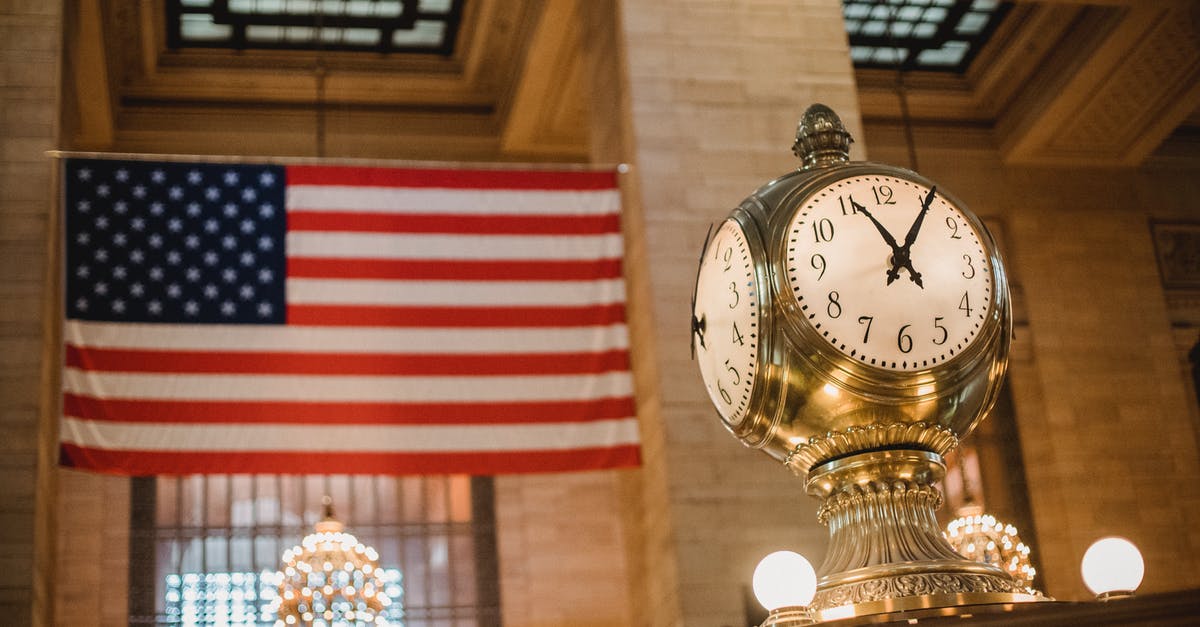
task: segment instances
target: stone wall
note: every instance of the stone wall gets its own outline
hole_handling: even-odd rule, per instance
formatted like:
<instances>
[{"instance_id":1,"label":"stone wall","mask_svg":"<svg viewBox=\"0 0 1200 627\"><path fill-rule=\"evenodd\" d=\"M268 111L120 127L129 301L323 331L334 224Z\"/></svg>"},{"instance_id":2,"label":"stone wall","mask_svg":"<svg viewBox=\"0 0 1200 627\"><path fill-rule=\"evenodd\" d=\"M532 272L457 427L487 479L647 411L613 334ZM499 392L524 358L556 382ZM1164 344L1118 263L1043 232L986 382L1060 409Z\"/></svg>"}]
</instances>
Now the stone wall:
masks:
<instances>
[{"instance_id":1,"label":"stone wall","mask_svg":"<svg viewBox=\"0 0 1200 627\"><path fill-rule=\"evenodd\" d=\"M1197 449L1198 409L1192 401L1159 277L1149 223L1151 219L1196 221L1200 217L1192 200L1200 190L1200 163L1149 161L1139 169L1011 168L1001 163L990 133L974 130L918 131L915 135L920 170L1001 227L1006 258L1015 286L1019 320L1010 377L1036 535L1029 538L1048 593L1065 601L1090 598L1078 574L1081 557L1092 541L1106 535L1125 535L1141 548L1147 564L1143 593L1200 587L1196 558L1200 545L1200 456ZM908 166L907 152L900 128L868 126L867 139L877 160Z\"/></svg>"},{"instance_id":2,"label":"stone wall","mask_svg":"<svg viewBox=\"0 0 1200 627\"><path fill-rule=\"evenodd\" d=\"M674 592L653 598L643 625L713 627L746 624L747 587L758 559L781 547L801 551L817 564L823 557L827 532L815 523L815 504L805 495L802 482L764 454L745 449L720 425L690 357L690 299L697 261L709 224L717 222L761 184L799 165L790 151L797 123L806 106L818 101L833 107L856 136L860 134L854 80L839 1L622 0L620 13L626 57L635 172L638 180L651 292L652 336L656 351L663 438L660 449L648 451L646 473L665 468L668 528L648 535L648 560L676 559ZM861 143L854 149L854 159L863 156Z\"/></svg>"},{"instance_id":3,"label":"stone wall","mask_svg":"<svg viewBox=\"0 0 1200 627\"><path fill-rule=\"evenodd\" d=\"M0 526L4 531L0 544L0 614L7 624L20 625L33 623L35 606L43 611L48 605L50 572L45 549L53 545L46 533L51 523L52 485L39 480L38 465L54 462L39 458L39 448L45 439L38 426L44 356L42 342L45 283L53 166L44 152L55 147L62 12L58 2L16 1L0 3L0 400Z\"/></svg>"}]
</instances>

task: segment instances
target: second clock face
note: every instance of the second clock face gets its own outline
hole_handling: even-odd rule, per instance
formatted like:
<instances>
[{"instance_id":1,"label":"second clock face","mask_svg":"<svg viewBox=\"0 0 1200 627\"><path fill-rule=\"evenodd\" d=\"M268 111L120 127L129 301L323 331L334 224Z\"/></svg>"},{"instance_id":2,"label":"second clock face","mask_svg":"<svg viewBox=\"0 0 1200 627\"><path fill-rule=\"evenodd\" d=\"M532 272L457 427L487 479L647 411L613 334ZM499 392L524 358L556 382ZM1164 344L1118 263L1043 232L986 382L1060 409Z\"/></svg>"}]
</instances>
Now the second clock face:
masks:
<instances>
[{"instance_id":1,"label":"second clock face","mask_svg":"<svg viewBox=\"0 0 1200 627\"><path fill-rule=\"evenodd\" d=\"M722 417L731 424L737 424L745 418L753 389L759 349L759 287L755 273L754 262L744 233L736 221L726 219L706 248L698 272L692 321L692 341L703 379L713 403Z\"/></svg>"},{"instance_id":2,"label":"second clock face","mask_svg":"<svg viewBox=\"0 0 1200 627\"><path fill-rule=\"evenodd\" d=\"M899 371L917 371L947 362L973 344L988 317L993 297L993 273L982 237L963 213L935 189L901 178L883 175L858 175L839 180L804 199L789 223L786 257L788 282L801 314L822 338L848 358L870 367Z\"/></svg>"}]
</instances>

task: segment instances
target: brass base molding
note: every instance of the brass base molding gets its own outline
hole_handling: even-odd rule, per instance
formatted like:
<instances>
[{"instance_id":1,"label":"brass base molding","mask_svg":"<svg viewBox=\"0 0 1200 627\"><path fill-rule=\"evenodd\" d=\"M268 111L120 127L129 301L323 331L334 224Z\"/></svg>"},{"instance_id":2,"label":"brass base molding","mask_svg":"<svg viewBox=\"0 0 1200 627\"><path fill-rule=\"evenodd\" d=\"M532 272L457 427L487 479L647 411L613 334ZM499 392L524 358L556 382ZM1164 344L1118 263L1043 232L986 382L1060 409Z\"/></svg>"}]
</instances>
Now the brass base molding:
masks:
<instances>
[{"instance_id":1,"label":"brass base molding","mask_svg":"<svg viewBox=\"0 0 1200 627\"><path fill-rule=\"evenodd\" d=\"M784 461L786 466L799 476L805 476L817 465L863 451L882 449L915 449L931 451L940 455L944 455L958 446L959 440L950 429L919 421L915 422L874 422L859 426L851 426L842 430L830 431L802 442L789 452Z\"/></svg>"},{"instance_id":2,"label":"brass base molding","mask_svg":"<svg viewBox=\"0 0 1200 627\"><path fill-rule=\"evenodd\" d=\"M999 568L961 557L948 543L934 514L943 499L935 484L945 476L945 465L940 454L922 450L876 450L833 460L811 469L806 484L809 494L822 500L817 519L830 529L830 549L818 572L817 593L810 608L818 611L883 602L890 608L935 607L939 598L953 605L972 598L974 603L1003 603L1045 600Z\"/></svg>"}]
</instances>

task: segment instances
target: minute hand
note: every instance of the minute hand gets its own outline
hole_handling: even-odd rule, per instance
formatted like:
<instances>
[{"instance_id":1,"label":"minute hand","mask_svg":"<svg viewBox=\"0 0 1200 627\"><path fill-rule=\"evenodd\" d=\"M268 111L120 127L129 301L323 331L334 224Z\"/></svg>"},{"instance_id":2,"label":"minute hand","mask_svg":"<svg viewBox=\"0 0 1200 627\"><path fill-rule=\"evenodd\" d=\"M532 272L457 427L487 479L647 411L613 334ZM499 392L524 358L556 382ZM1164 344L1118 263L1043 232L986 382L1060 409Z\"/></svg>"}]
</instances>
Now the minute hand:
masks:
<instances>
[{"instance_id":1,"label":"minute hand","mask_svg":"<svg viewBox=\"0 0 1200 627\"><path fill-rule=\"evenodd\" d=\"M922 204L922 208L907 234L903 246L905 250L909 249L915 240L923 222L925 216L935 195L936 185L930 189Z\"/></svg>"},{"instance_id":2,"label":"minute hand","mask_svg":"<svg viewBox=\"0 0 1200 627\"><path fill-rule=\"evenodd\" d=\"M898 276L899 268L903 267L907 269L911 280L919 287L923 288L922 275L914 269L911 260L911 247L915 240L935 194L936 186L932 186L922 203L921 210L906 235L905 242L893 256L892 269L889 273L889 277Z\"/></svg>"},{"instance_id":3,"label":"minute hand","mask_svg":"<svg viewBox=\"0 0 1200 627\"><path fill-rule=\"evenodd\" d=\"M879 232L892 251L893 265L887 272L887 284L891 284L899 275L898 268L903 264L897 264L894 260L902 256L904 251L891 234L887 230L867 209L850 198L850 202L855 210L867 216Z\"/></svg>"}]
</instances>

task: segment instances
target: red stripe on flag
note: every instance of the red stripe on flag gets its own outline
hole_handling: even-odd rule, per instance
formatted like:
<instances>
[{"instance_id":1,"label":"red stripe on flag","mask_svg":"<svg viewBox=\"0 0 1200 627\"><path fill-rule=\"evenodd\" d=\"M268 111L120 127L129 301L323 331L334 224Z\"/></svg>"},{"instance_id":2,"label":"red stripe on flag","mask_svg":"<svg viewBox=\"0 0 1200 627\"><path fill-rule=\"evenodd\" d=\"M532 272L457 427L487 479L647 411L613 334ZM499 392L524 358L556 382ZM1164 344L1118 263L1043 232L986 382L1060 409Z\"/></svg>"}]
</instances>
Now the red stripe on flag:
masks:
<instances>
[{"instance_id":1,"label":"red stripe on flag","mask_svg":"<svg viewBox=\"0 0 1200 627\"><path fill-rule=\"evenodd\" d=\"M639 466L640 456L638 445L626 445L549 451L539 450L503 452L417 453L391 453L361 452L331 453L315 451L293 452L199 452L108 450L89 448L63 442L60 449L61 465L132 476L159 474L166 475L221 472L231 474L292 474L300 472L322 474L464 474L487 475L505 473L552 472L631 467Z\"/></svg>"},{"instance_id":2,"label":"red stripe on flag","mask_svg":"<svg viewBox=\"0 0 1200 627\"><path fill-rule=\"evenodd\" d=\"M541 402L415 403L261 401L207 401L184 399L175 401L120 399L106 399L63 393L63 414L69 417L108 422L140 422L194 424L263 424L434 425L571 423L632 417L637 410L631 397L613 397L582 401Z\"/></svg>"},{"instance_id":3,"label":"red stripe on flag","mask_svg":"<svg viewBox=\"0 0 1200 627\"><path fill-rule=\"evenodd\" d=\"M620 232L620 220L617 214L573 216L459 215L435 214L401 214L366 212L321 212L289 207L287 228L292 231L399 233L414 233L508 235L594 235Z\"/></svg>"},{"instance_id":4,"label":"red stripe on flag","mask_svg":"<svg viewBox=\"0 0 1200 627\"><path fill-rule=\"evenodd\" d=\"M121 372L328 375L435 376L453 376L589 374L629 370L628 352L622 350L591 352L487 354L424 354L255 351L197 351L120 349L80 347L68 344L65 353L65 366L92 371Z\"/></svg>"},{"instance_id":5,"label":"red stripe on flag","mask_svg":"<svg viewBox=\"0 0 1200 627\"><path fill-rule=\"evenodd\" d=\"M571 327L605 325L625 322L625 311L623 302L608 305L556 307L411 307L316 305L289 305L287 312L288 324L322 326L415 327L487 327L508 328L531 327Z\"/></svg>"},{"instance_id":6,"label":"red stripe on flag","mask_svg":"<svg viewBox=\"0 0 1200 627\"><path fill-rule=\"evenodd\" d=\"M613 171L579 172L547 171L426 169L402 169L378 167L296 165L287 167L287 185L313 185L367 187L443 188L454 190L471 189L541 190L609 190L617 188L617 174Z\"/></svg>"},{"instance_id":7,"label":"red stripe on flag","mask_svg":"<svg viewBox=\"0 0 1200 627\"><path fill-rule=\"evenodd\" d=\"M292 257L287 260L288 277L301 278L390 279L399 280L433 280L556 281L583 281L622 278L622 267L620 259L524 261L458 261L398 259L393 260L302 257Z\"/></svg>"}]
</instances>

